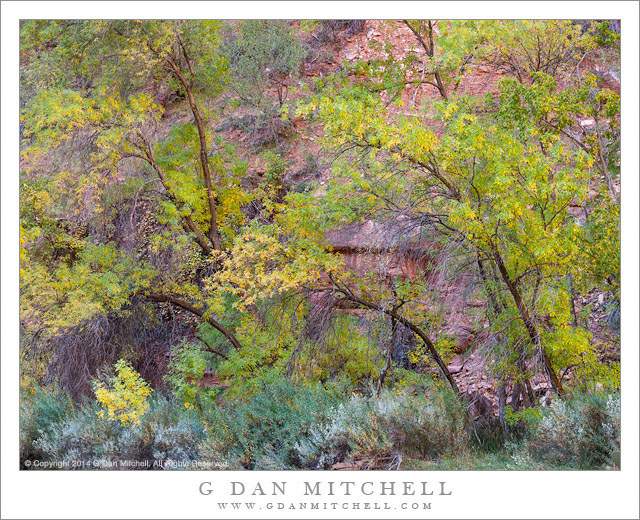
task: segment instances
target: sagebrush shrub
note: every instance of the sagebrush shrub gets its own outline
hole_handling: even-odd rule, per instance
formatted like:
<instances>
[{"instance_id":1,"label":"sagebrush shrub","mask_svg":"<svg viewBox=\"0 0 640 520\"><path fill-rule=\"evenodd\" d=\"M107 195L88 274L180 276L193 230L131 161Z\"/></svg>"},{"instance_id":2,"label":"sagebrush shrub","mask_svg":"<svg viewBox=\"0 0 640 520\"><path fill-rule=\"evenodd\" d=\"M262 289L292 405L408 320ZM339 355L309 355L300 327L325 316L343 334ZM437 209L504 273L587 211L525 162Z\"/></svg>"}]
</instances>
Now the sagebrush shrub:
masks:
<instances>
[{"instance_id":1,"label":"sagebrush shrub","mask_svg":"<svg viewBox=\"0 0 640 520\"><path fill-rule=\"evenodd\" d=\"M123 429L120 424L97 416L98 408L94 403L88 403L72 414L67 415L63 420L36 438L34 443L44 455L42 459L50 461L63 462L98 460L109 461L115 457L127 457L132 454L137 454L140 450L139 436L128 432L123 436Z\"/></svg>"},{"instance_id":2,"label":"sagebrush shrub","mask_svg":"<svg viewBox=\"0 0 640 520\"><path fill-rule=\"evenodd\" d=\"M379 398L354 396L346 402L334 408L329 415L329 420L317 426L309 437L300 441L296 446L301 462L307 467L317 469L327 469L337 462L351 459L382 459L390 462L406 455L411 457L434 458L453 453L460 453L468 447L469 439L466 430L466 415L464 409L449 392L434 390L428 396L385 392Z\"/></svg>"},{"instance_id":3,"label":"sagebrush shrub","mask_svg":"<svg viewBox=\"0 0 640 520\"><path fill-rule=\"evenodd\" d=\"M144 462L148 461L151 468L156 461L158 469L162 469L167 461L184 462L199 460L198 446L203 440L205 433L203 425L195 412L186 409L178 403L160 396L156 396L149 401L149 410L139 423L124 424L97 415L98 407L96 403L88 403L53 426L48 431L42 432L34 441L34 445L40 450L42 460L65 462L78 461L91 461L93 465L90 469L110 468L112 463L124 460ZM96 466L96 461L104 464Z\"/></svg>"},{"instance_id":4,"label":"sagebrush shrub","mask_svg":"<svg viewBox=\"0 0 640 520\"><path fill-rule=\"evenodd\" d=\"M248 469L290 469L299 466L298 452L295 448L296 442L310 435L320 422L326 419L326 414L332 405L338 402L341 392L338 387L326 388L319 383L309 384L295 384L284 378L273 380L258 393L252 396L246 401L236 400L223 406L213 406L205 411L205 416L210 425L210 439L206 448L209 457L225 461L232 467L241 466Z\"/></svg>"},{"instance_id":5,"label":"sagebrush shrub","mask_svg":"<svg viewBox=\"0 0 640 520\"><path fill-rule=\"evenodd\" d=\"M19 434L20 444L20 457L21 461L41 458L44 454L32 442L44 433L49 431L75 409L73 403L69 396L56 388L35 388L21 392L20 405L20 430Z\"/></svg>"},{"instance_id":6,"label":"sagebrush shrub","mask_svg":"<svg viewBox=\"0 0 640 520\"><path fill-rule=\"evenodd\" d=\"M358 396L354 396L345 402L341 403L330 411L326 421L316 425L308 437L297 442L295 447L299 458L303 466L312 469L328 469L336 462L345 460L357 443L357 439L363 436L371 429L370 425L373 412L372 400Z\"/></svg>"},{"instance_id":7,"label":"sagebrush shrub","mask_svg":"<svg viewBox=\"0 0 640 520\"><path fill-rule=\"evenodd\" d=\"M610 394L598 393L581 395L571 399L563 400L557 399L547 408L542 410L542 417L533 428L527 446L527 451L530 456L540 461L550 464L586 469L615 467L619 465L620 451L620 394Z\"/></svg>"},{"instance_id":8,"label":"sagebrush shrub","mask_svg":"<svg viewBox=\"0 0 640 520\"><path fill-rule=\"evenodd\" d=\"M399 395L387 394L376 403L376 409L397 449L411 456L428 459L438 458L446 454L457 454L463 452L468 446L469 439L466 428L467 418L464 407L448 390L433 390L428 396L403 394Z\"/></svg>"}]
</instances>

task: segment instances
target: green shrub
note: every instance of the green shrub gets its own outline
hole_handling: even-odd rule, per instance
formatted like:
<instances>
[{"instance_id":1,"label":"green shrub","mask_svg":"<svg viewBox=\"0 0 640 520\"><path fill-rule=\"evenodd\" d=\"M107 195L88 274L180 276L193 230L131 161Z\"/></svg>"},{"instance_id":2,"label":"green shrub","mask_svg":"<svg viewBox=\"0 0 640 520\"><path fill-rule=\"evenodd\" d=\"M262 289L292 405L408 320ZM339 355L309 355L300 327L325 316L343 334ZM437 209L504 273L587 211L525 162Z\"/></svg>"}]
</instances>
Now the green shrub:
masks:
<instances>
[{"instance_id":1,"label":"green shrub","mask_svg":"<svg viewBox=\"0 0 640 520\"><path fill-rule=\"evenodd\" d=\"M308 469L328 469L337 462L346 460L358 443L358 439L363 438L367 432L371 430L371 421L374 416L372 401L367 398L353 395L348 401L341 403L330 411L326 421L317 425L306 439L300 439L295 446L301 464Z\"/></svg>"},{"instance_id":2,"label":"green shrub","mask_svg":"<svg viewBox=\"0 0 640 520\"><path fill-rule=\"evenodd\" d=\"M245 401L237 399L205 410L205 415L210 425L210 438L202 448L209 458L224 460L228 467L265 470L290 469L301 466L295 444L310 435L318 423L326 420L329 409L339 401L340 397L344 393L340 386L325 387L319 383L295 384L285 378L276 378L265 384L262 390Z\"/></svg>"},{"instance_id":3,"label":"green shrub","mask_svg":"<svg viewBox=\"0 0 640 520\"><path fill-rule=\"evenodd\" d=\"M306 468L327 469L336 463L350 459L366 459L369 468L379 467L378 463L383 460L389 468L403 457L437 458L446 454L459 453L468 448L469 440L466 430L466 415L464 409L448 391L433 390L429 396L384 392L380 398L372 398L353 396L349 401L342 403L331 411L328 421L318 426L308 438L300 441L296 447L301 461Z\"/></svg>"},{"instance_id":4,"label":"green shrub","mask_svg":"<svg viewBox=\"0 0 640 520\"><path fill-rule=\"evenodd\" d=\"M90 469L117 469L121 460L135 461L142 463L147 462L149 469L164 469L164 465L169 460L181 463L199 460L198 445L204 437L204 429L198 416L174 401L170 401L161 396L155 396L149 400L149 412L144 416L139 424L133 423L124 425L118 421L111 421L97 415L98 405L94 403L88 403L40 434L33 442L41 455L41 460L52 461L68 464L77 461L91 462ZM64 469L74 469L67 465Z\"/></svg>"},{"instance_id":5,"label":"green shrub","mask_svg":"<svg viewBox=\"0 0 640 520\"><path fill-rule=\"evenodd\" d=\"M66 464L81 460L93 462L98 459L108 461L115 457L127 457L131 452L137 455L141 448L138 435L131 435L132 430L139 431L139 426L124 427L119 423L100 417L96 414L100 409L96 403L89 403L81 407L34 440L34 444L44 455L41 460L58 462Z\"/></svg>"},{"instance_id":6,"label":"green shrub","mask_svg":"<svg viewBox=\"0 0 640 520\"><path fill-rule=\"evenodd\" d=\"M334 44L339 38L341 33L344 33L343 37L348 38L363 31L365 27L366 20L320 20L316 27L319 25L319 31L316 38L319 43L325 44L329 43Z\"/></svg>"},{"instance_id":7,"label":"green shrub","mask_svg":"<svg viewBox=\"0 0 640 520\"><path fill-rule=\"evenodd\" d=\"M203 386L201 382L206 370L216 366L218 359L216 355L206 351L198 344L184 341L180 345L172 347L172 357L168 373L164 379L168 383L178 401L183 402L185 407L199 406L200 402L214 399L218 393L218 388Z\"/></svg>"},{"instance_id":8,"label":"green shrub","mask_svg":"<svg viewBox=\"0 0 640 520\"><path fill-rule=\"evenodd\" d=\"M377 402L376 412L384 423L397 450L412 456L434 459L447 454L461 453L468 448L467 419L465 408L451 392L445 389L433 389L428 396L403 394L399 395L387 394Z\"/></svg>"},{"instance_id":9,"label":"green shrub","mask_svg":"<svg viewBox=\"0 0 640 520\"><path fill-rule=\"evenodd\" d=\"M288 23L282 20L245 20L237 24L237 32L225 41L225 50L229 62L230 86L244 102L270 116L275 116L287 97L287 89L299 75L299 67L307 52L302 41L296 37ZM269 94L270 89L275 90L277 99L273 99Z\"/></svg>"},{"instance_id":10,"label":"green shrub","mask_svg":"<svg viewBox=\"0 0 640 520\"><path fill-rule=\"evenodd\" d=\"M74 407L73 402L69 396L56 388L43 388L38 387L22 391L20 398L20 426L19 430L20 456L21 461L43 458L44 454L34 443L35 439L48 432L64 419L66 415L72 412Z\"/></svg>"},{"instance_id":11,"label":"green shrub","mask_svg":"<svg viewBox=\"0 0 640 520\"><path fill-rule=\"evenodd\" d=\"M474 466L472 446L464 406L448 391L435 386L417 394L408 390L401 392L384 391L380 397L352 396L346 399L348 385L293 382L285 377L272 377L263 381L263 387L246 399L231 398L225 402L206 401L201 412L185 407L183 402L156 394L149 399L149 411L136 423L127 424L98 417L99 405L95 401L77 405L56 389L38 389L23 393L21 407L20 450L21 460L39 460L63 463L66 470L73 461L92 462L91 468L118 468L117 461L128 460L143 463L150 469L192 468L191 461L207 462L214 468L238 470L330 469L335 463L352 462L360 469L387 469L419 462L446 468ZM525 439L491 451L491 458L482 463L490 465L494 459L507 469L595 469L619 467L620 447L620 395L599 393L554 401L550 407L540 409L540 417L528 423L530 430ZM511 462L507 465L500 457L508 457Z\"/></svg>"},{"instance_id":12,"label":"green shrub","mask_svg":"<svg viewBox=\"0 0 640 520\"><path fill-rule=\"evenodd\" d=\"M152 438L151 447L154 461L165 463L167 460L182 461L198 461L200 457L197 446L205 437L205 428L198 414L193 411L182 407L180 402L163 398L158 398L153 401L150 409L147 430Z\"/></svg>"},{"instance_id":13,"label":"green shrub","mask_svg":"<svg viewBox=\"0 0 640 520\"><path fill-rule=\"evenodd\" d=\"M542 408L542 417L534 427L526 445L527 455L546 464L583 469L590 469L619 467L620 453L620 394L597 393L580 395L568 400L557 399L547 408Z\"/></svg>"}]
</instances>

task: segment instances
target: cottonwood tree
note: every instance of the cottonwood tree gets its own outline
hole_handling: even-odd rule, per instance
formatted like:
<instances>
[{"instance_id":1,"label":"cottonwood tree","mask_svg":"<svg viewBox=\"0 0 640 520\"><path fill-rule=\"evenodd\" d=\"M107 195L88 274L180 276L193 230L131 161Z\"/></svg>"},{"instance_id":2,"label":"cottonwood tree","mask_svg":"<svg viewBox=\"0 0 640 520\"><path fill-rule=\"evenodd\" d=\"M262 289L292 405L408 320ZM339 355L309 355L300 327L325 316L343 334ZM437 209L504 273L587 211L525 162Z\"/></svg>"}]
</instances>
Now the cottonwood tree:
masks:
<instances>
[{"instance_id":1,"label":"cottonwood tree","mask_svg":"<svg viewBox=\"0 0 640 520\"><path fill-rule=\"evenodd\" d=\"M359 202L384 215L409 216L420 225L427 223L465 241L490 304L491 322L500 347L496 356L502 371L517 380L516 393L525 392L524 404L532 404L529 381L532 359L543 369L557 393L565 393L560 374L576 365L591 377L616 385L605 367L598 362L587 331L572 319L572 293L566 278L586 275L579 267L595 248L581 249L581 238L590 234L568 208L590 205L586 197L591 186L598 185L602 173L614 203L616 198L609 174L614 164L603 159L608 147L616 147L618 99L614 92L598 89L592 78L585 77L577 86L561 88L553 76L579 58L569 54L568 48L588 48L592 43L585 37L572 43L579 30L567 23L553 24L546 40L543 36L544 24L501 24L502 36L494 47L483 47L482 54L488 63L509 60L515 78L502 81L497 95L481 99L441 94L442 101L434 104L429 116L439 121L443 131L438 135L417 118L390 114L377 92L365 80L355 85L340 81L330 84L301 111L323 120L329 148L351 159L341 162L338 192L360 193ZM573 134L588 113L607 129L577 136ZM604 269L615 279L618 268L615 255ZM617 224L611 220L598 224L607 227L609 236L617 236ZM531 62L531 45L548 61ZM431 25L412 26L413 33L432 30ZM429 52L434 44L424 43Z\"/></svg>"},{"instance_id":2,"label":"cottonwood tree","mask_svg":"<svg viewBox=\"0 0 640 520\"><path fill-rule=\"evenodd\" d=\"M211 309L208 297L194 273L218 270L239 228L249 219L241 207L249 202L270 199L272 192L259 187L250 194L241 185L247 164L233 158L232 150L214 137L208 123L215 114L204 101L223 92L226 82L226 59L220 51L220 22L148 21L86 21L74 23L30 22L23 25L23 36L33 46L26 69L40 89L27 101L23 113L25 144L23 150L21 237L22 273L22 314L24 324L44 324L50 336L96 314L123 313L136 301L166 302L192 314L221 333L234 348L241 349L239 340ZM152 77L179 91L186 100L192 121L172 125L167 136L157 134L163 110L142 88ZM100 222L111 224L121 210L128 215L128 229L135 239L126 240L112 229L100 229ZM156 223L143 222L137 204L155 204ZM56 81L39 83L39 78L48 78L41 65L55 62ZM57 71L67 59L77 71L58 77ZM118 206L127 191L128 211ZM126 87L135 84L134 93Z\"/></svg>"},{"instance_id":3,"label":"cottonwood tree","mask_svg":"<svg viewBox=\"0 0 640 520\"><path fill-rule=\"evenodd\" d=\"M561 90L551 73L562 74L576 57L567 55L567 48L584 49L592 45L572 24L551 23L553 37L562 41L558 47L552 39L538 42L545 24L499 24L504 33L494 47L481 38L458 54L466 57L472 47L486 64L496 64L497 56L509 56L513 63L524 61L514 79L504 79L496 96L478 99L462 95L441 95L442 101L433 105L428 117L437 119L443 130L439 136L418 118L392 114L386 107L397 85L392 66L385 69L394 81L380 81L379 69L354 84L340 76L330 79L299 113L322 120L327 137L324 145L341 157L334 164L335 180L319 204L304 194L292 196L271 228L255 223L250 240L235 243L234 269L226 269L216 282L236 292L241 301L250 303L264 295L279 295L302 288L328 293L355 306L383 314L415 334L444 378L457 393L456 383L449 372L432 323L421 318L427 311L419 298L426 293L429 279L426 275L405 283L382 284L373 276L348 274L327 254L322 234L332 227L374 216L383 221L409 222L408 234L427 228L460 245L477 274L488 301L488 319L493 331L495 364L501 380L514 380L512 401L517 409L520 399L529 406L535 403L529 379L538 368L546 373L551 385L559 394L565 393L560 375L577 365L590 380L602 380L615 385L615 374L598 362L587 330L575 323L572 314L572 291L567 277L580 277L577 268L587 252L580 245L587 232L569 208L588 204L586 193L595 180L601 148L592 139L574 140L569 134L587 113L606 123L608 137L615 142L617 97L606 89L593 98L594 79L585 77L582 85ZM523 58L533 44L540 53L558 58L537 66ZM309 229L308 208L314 206L321 224ZM453 24L447 28L450 39L456 30L468 31L468 26ZM460 70L460 60L455 58L456 67L446 69L451 75ZM616 273L615 257L606 270ZM391 90L390 96L380 97L381 90ZM430 27L413 27L414 34ZM396 246L386 244L388 253ZM473 60L460 58L467 65ZM484 26L486 34L493 26Z\"/></svg>"}]
</instances>

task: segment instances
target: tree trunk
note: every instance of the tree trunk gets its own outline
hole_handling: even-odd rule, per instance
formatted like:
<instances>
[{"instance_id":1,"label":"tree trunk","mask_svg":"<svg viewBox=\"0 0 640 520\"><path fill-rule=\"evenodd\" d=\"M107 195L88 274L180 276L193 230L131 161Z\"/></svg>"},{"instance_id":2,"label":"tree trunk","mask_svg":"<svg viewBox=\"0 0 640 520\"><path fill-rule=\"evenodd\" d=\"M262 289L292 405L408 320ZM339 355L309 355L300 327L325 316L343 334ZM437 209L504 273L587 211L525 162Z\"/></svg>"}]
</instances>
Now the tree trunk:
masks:
<instances>
[{"instance_id":1,"label":"tree trunk","mask_svg":"<svg viewBox=\"0 0 640 520\"><path fill-rule=\"evenodd\" d=\"M518 411L520 408L520 400L522 393L522 386L520 382L516 382L513 386L511 397L511 407L514 411Z\"/></svg>"},{"instance_id":2,"label":"tree trunk","mask_svg":"<svg viewBox=\"0 0 640 520\"><path fill-rule=\"evenodd\" d=\"M385 365L380 374L377 385L376 392L379 394L389 370L391 368L395 347L397 340L397 320L393 317L391 317L392 329L391 339L391 343L388 349L387 355L387 359Z\"/></svg>"},{"instance_id":3,"label":"tree trunk","mask_svg":"<svg viewBox=\"0 0 640 520\"><path fill-rule=\"evenodd\" d=\"M500 315L503 309L502 305L499 302L497 296L489 284L489 280L482 261L477 250L476 251L476 261L480 275L484 285L487 292L490 307L494 314L496 316Z\"/></svg>"},{"instance_id":4,"label":"tree trunk","mask_svg":"<svg viewBox=\"0 0 640 520\"><path fill-rule=\"evenodd\" d=\"M506 400L506 391L504 382L498 387L498 411L499 421L501 426L503 430L505 439L509 438L509 428L506 422L505 416Z\"/></svg>"},{"instance_id":5,"label":"tree trunk","mask_svg":"<svg viewBox=\"0 0 640 520\"><path fill-rule=\"evenodd\" d=\"M215 250L221 250L221 245L217 223L217 219L215 195L213 189L210 170L208 160L208 148L206 140L206 133L204 124L194 97L192 85L183 74L177 64L170 56L165 59L169 64L174 74L179 80L183 86L186 92L190 108L193 114L199 137L199 141L200 151L199 155L208 198L208 204L210 216L210 227L208 235ZM188 62L188 57L185 50L185 58Z\"/></svg>"},{"instance_id":6,"label":"tree trunk","mask_svg":"<svg viewBox=\"0 0 640 520\"><path fill-rule=\"evenodd\" d=\"M543 346L538 332L534 322L516 286L510 278L508 272L500 255L495 246L492 245L495 260L502 278L514 300L519 314L532 341L539 351L543 359L544 367L553 387L559 395L564 395L564 390L561 382L554 371L546 351Z\"/></svg>"}]
</instances>

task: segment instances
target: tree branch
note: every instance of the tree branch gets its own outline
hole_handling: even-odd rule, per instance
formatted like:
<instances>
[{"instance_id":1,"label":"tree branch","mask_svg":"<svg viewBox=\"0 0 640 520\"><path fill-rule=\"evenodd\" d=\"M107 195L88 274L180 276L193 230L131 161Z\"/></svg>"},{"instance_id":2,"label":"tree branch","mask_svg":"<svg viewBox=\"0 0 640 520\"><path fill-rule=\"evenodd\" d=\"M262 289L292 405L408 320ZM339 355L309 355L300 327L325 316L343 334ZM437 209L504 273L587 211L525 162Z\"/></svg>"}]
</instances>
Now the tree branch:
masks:
<instances>
[{"instance_id":1,"label":"tree branch","mask_svg":"<svg viewBox=\"0 0 640 520\"><path fill-rule=\"evenodd\" d=\"M404 317L389 309L386 309L377 304L365 300L355 295L347 286L341 287L330 274L330 278L337 291L341 293L348 300L358 304L363 307L383 313L391 317L406 327L419 336L429 351L432 358L436 363L445 379L446 379L456 395L460 394L459 390L455 381L431 340L425 332Z\"/></svg>"},{"instance_id":2,"label":"tree branch","mask_svg":"<svg viewBox=\"0 0 640 520\"><path fill-rule=\"evenodd\" d=\"M216 349L215 349L201 336L197 334L196 333L195 338L202 342L206 347L207 348L202 350L204 350L215 354L226 360L228 359L226 355Z\"/></svg>"},{"instance_id":3,"label":"tree branch","mask_svg":"<svg viewBox=\"0 0 640 520\"><path fill-rule=\"evenodd\" d=\"M151 293L144 295L149 299L158 302L167 302L182 308L206 321L210 325L223 334L237 350L241 350L242 346L233 333L217 321L211 316L205 318L206 312L187 301L178 297L171 295L155 293Z\"/></svg>"},{"instance_id":4,"label":"tree branch","mask_svg":"<svg viewBox=\"0 0 640 520\"><path fill-rule=\"evenodd\" d=\"M553 387L560 396L564 395L564 390L561 382L554 370L552 366L546 350L543 345L534 321L517 287L510 277L506 267L496 247L492 244L494 259L503 280L512 296L530 338L539 351L543 359L544 367Z\"/></svg>"},{"instance_id":5,"label":"tree branch","mask_svg":"<svg viewBox=\"0 0 640 520\"><path fill-rule=\"evenodd\" d=\"M154 169L166 191L168 197L176 206L179 210L182 205L174 195L168 184L166 176L156 161L149 141L140 131L138 135L142 140L144 144L144 149L142 154L131 153L130 155L141 159L145 161ZM205 254L209 255L213 250L198 227L193 221L190 215L185 215L183 225L185 229L194 233L197 242Z\"/></svg>"},{"instance_id":6,"label":"tree branch","mask_svg":"<svg viewBox=\"0 0 640 520\"><path fill-rule=\"evenodd\" d=\"M169 69L184 87L195 122L198 131L200 150L200 161L203 173L207 194L210 217L210 228L207 235L211 242L215 250L222 250L217 222L217 217L215 195L212 185L211 174L208 161L208 149L206 139L206 133L203 121L196 103L193 91L193 86L182 73L180 67L170 55L160 56L158 51L154 50L150 43L147 44L150 50L159 58L169 65ZM180 40L185 59L192 73L193 73L188 55Z\"/></svg>"}]
</instances>

